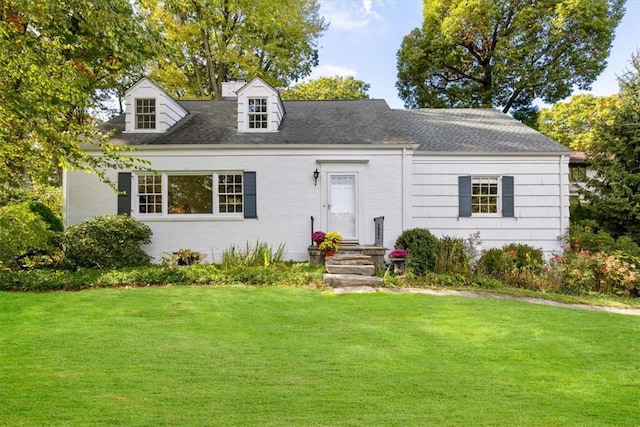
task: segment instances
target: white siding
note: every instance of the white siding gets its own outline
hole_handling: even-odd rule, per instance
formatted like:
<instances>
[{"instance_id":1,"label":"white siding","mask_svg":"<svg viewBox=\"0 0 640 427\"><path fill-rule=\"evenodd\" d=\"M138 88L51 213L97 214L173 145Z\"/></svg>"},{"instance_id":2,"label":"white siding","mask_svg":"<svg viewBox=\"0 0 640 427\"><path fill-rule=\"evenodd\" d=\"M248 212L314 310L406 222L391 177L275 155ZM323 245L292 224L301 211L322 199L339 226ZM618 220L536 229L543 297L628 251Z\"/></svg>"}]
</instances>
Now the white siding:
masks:
<instances>
[{"instance_id":1,"label":"white siding","mask_svg":"<svg viewBox=\"0 0 640 427\"><path fill-rule=\"evenodd\" d=\"M151 161L151 167L159 172L182 171L255 171L257 184L257 219L139 218L153 229L152 243L146 250L156 259L166 252L187 248L205 253L208 260L218 261L223 250L232 245L254 244L258 240L277 246L283 242L287 250L287 259L308 260L307 248L310 243L311 216L315 217L315 230L326 230L326 175L331 172L353 172L358 174L359 190L359 231L360 243L371 244L375 241L373 217L385 216L385 244L391 247L402 226L402 149L342 150L332 148L330 156L327 149L284 149L268 148L207 150L198 147L175 150L143 149L133 155ZM76 224L98 215L116 214L117 196L113 190L93 177L80 172L66 173L66 196L65 203L67 224ZM317 167L321 173L318 184L314 185L313 172Z\"/></svg>"},{"instance_id":2,"label":"white siding","mask_svg":"<svg viewBox=\"0 0 640 427\"><path fill-rule=\"evenodd\" d=\"M561 237L566 231L568 224L568 156L549 155L531 156L438 156L415 155L413 159L412 204L412 218L410 228L419 227L428 229L439 237L445 235L466 238L479 230L483 248L503 246L508 243L524 243L541 248L548 254L561 249ZM470 175L514 176L514 217L486 216L458 217L458 177Z\"/></svg>"},{"instance_id":3,"label":"white siding","mask_svg":"<svg viewBox=\"0 0 640 427\"><path fill-rule=\"evenodd\" d=\"M145 132L149 133L158 132L165 132L172 126L188 114L180 105L155 84L147 78L143 78L128 90L125 96L125 126L126 132ZM156 99L156 129L135 129L135 99Z\"/></svg>"}]
</instances>

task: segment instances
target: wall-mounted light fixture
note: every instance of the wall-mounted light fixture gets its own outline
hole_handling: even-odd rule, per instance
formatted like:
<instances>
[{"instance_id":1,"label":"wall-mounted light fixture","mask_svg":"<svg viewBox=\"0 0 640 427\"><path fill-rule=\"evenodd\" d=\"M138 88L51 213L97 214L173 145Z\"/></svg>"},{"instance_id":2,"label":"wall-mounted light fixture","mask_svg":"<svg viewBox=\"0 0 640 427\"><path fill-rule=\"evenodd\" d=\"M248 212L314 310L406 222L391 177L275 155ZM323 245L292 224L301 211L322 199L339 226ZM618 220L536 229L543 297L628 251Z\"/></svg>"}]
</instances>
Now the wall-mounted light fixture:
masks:
<instances>
[{"instance_id":1,"label":"wall-mounted light fixture","mask_svg":"<svg viewBox=\"0 0 640 427\"><path fill-rule=\"evenodd\" d=\"M320 173L318 169L316 168L314 172L313 173L314 180L316 187L317 185L317 181L319 177Z\"/></svg>"}]
</instances>

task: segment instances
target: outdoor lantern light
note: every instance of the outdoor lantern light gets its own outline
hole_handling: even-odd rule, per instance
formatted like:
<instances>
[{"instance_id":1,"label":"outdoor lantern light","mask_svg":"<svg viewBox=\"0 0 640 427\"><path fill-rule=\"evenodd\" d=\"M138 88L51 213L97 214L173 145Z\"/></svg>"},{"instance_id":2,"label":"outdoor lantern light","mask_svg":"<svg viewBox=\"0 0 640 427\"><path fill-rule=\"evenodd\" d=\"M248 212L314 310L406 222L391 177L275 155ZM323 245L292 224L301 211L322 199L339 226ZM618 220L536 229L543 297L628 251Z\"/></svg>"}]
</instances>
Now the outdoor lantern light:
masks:
<instances>
[{"instance_id":1,"label":"outdoor lantern light","mask_svg":"<svg viewBox=\"0 0 640 427\"><path fill-rule=\"evenodd\" d=\"M313 171L313 175L315 182L316 187L317 185L317 181L319 177L320 173L317 168L316 168L314 172Z\"/></svg>"}]
</instances>

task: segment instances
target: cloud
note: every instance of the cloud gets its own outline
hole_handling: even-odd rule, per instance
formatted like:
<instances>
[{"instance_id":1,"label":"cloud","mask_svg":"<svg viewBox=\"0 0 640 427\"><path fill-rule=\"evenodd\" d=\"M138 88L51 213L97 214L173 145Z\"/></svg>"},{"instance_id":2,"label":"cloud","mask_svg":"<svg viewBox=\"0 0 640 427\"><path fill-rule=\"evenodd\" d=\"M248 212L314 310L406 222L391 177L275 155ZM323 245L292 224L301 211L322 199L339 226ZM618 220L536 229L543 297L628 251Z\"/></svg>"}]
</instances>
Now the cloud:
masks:
<instances>
[{"instance_id":1,"label":"cloud","mask_svg":"<svg viewBox=\"0 0 640 427\"><path fill-rule=\"evenodd\" d=\"M383 3L379 0L375 1L371 0L362 0L361 3L350 1L344 1L326 0L321 2L321 12L330 24L331 28L340 30L349 31L358 30L369 26L372 21L380 19L380 16L373 10L374 4L379 5Z\"/></svg>"}]
</instances>

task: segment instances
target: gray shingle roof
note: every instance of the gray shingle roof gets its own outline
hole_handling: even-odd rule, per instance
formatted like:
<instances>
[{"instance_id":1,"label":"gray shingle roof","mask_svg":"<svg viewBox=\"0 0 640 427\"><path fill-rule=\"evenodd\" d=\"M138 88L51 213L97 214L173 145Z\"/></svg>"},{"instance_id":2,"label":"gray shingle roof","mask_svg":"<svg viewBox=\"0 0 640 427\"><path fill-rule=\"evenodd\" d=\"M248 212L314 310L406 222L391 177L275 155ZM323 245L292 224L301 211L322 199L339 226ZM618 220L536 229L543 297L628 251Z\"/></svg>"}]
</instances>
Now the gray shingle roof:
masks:
<instances>
[{"instance_id":1,"label":"gray shingle roof","mask_svg":"<svg viewBox=\"0 0 640 427\"><path fill-rule=\"evenodd\" d=\"M119 116L107 123L107 128L118 130L111 142L126 145L165 144L363 144L411 144L412 141L401 128L393 113L384 100L314 101L285 101L284 105L287 112L278 132L264 133L237 133L236 100L229 101L179 101L190 114L180 121L168 133L122 133L124 126L124 115Z\"/></svg>"},{"instance_id":2,"label":"gray shingle roof","mask_svg":"<svg viewBox=\"0 0 640 427\"><path fill-rule=\"evenodd\" d=\"M406 131L419 146L418 151L436 152L503 153L570 152L569 149L507 115L494 109L434 109L394 110L396 117Z\"/></svg>"},{"instance_id":3,"label":"gray shingle roof","mask_svg":"<svg viewBox=\"0 0 640 427\"><path fill-rule=\"evenodd\" d=\"M107 122L106 127L117 131L111 142L123 145L204 144L281 144L285 145L314 144L365 144L376 145L417 144L419 151L430 152L506 153L569 152L568 149L507 115L492 109L437 109L391 110L384 100L310 101L285 101L286 116L278 132L264 133L237 133L236 100L223 101L179 101L189 114L166 133L124 133L124 114Z\"/></svg>"}]
</instances>

